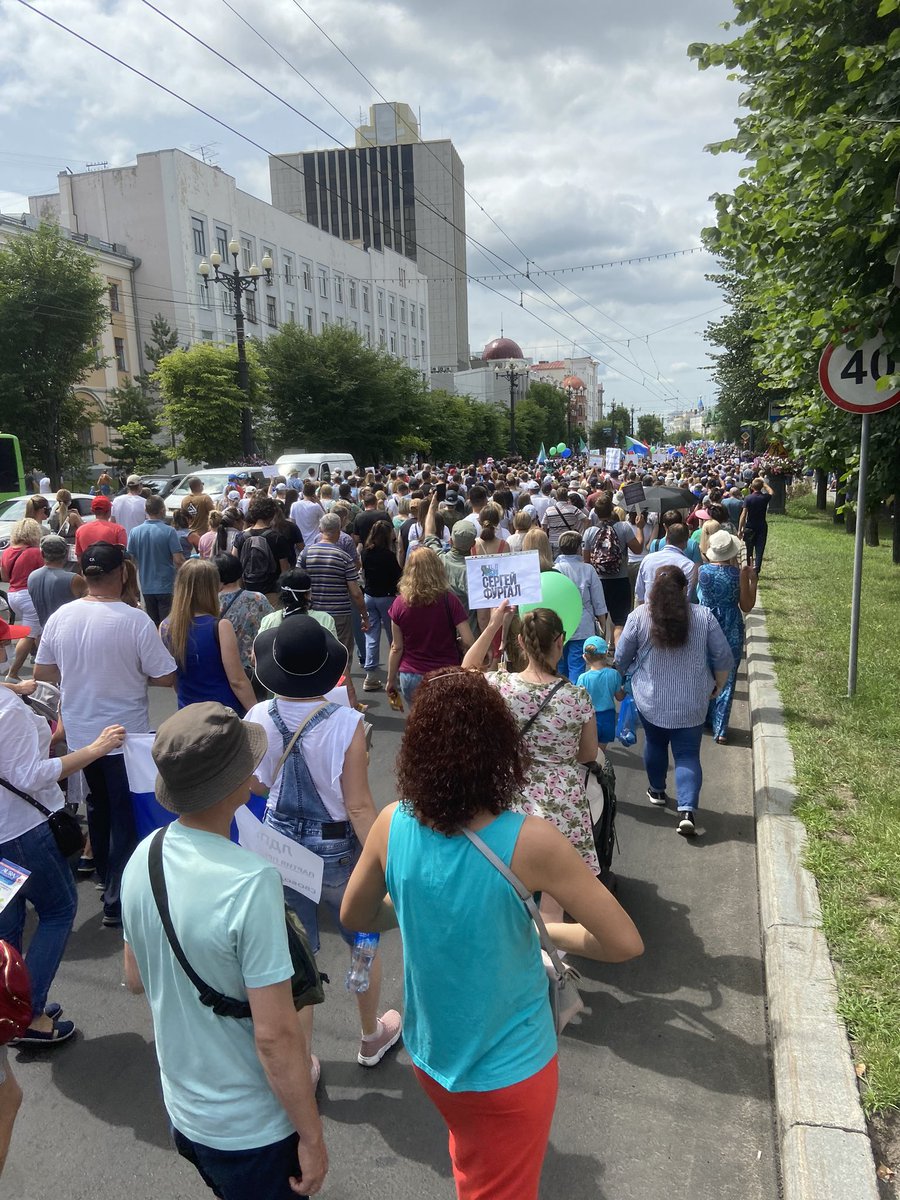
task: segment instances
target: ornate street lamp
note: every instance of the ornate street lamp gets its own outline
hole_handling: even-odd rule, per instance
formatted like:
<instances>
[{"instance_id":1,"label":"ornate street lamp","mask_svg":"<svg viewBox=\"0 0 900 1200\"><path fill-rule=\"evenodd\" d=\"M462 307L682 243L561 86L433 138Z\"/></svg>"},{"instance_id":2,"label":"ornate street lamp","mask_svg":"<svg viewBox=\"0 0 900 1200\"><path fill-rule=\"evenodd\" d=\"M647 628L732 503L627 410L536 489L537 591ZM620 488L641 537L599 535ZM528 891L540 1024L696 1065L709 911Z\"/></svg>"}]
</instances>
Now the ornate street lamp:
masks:
<instances>
[{"instance_id":1,"label":"ornate street lamp","mask_svg":"<svg viewBox=\"0 0 900 1200\"><path fill-rule=\"evenodd\" d=\"M245 458L250 458L255 452L249 397L249 372L245 348L245 332L242 299L245 292L257 293L259 277L264 273L267 284L272 285L273 260L268 253L262 258L262 270L256 263L252 263L247 274L241 274L237 264L241 248L239 242L233 238L228 245L228 250L234 261L233 270L219 271L223 256L217 251L212 251L208 262L204 259L199 266L198 271L208 292L211 266L214 273L213 282L222 284L234 297L234 306L238 363L238 382L247 397L247 402L241 412L241 430L242 452Z\"/></svg>"},{"instance_id":2,"label":"ornate street lamp","mask_svg":"<svg viewBox=\"0 0 900 1200\"><path fill-rule=\"evenodd\" d=\"M517 448L515 424L515 413L516 393L519 383L519 376L527 376L529 369L529 363L524 359L513 359L504 360L494 367L494 373L497 378L504 378L509 382L510 402L510 455L514 457L517 453Z\"/></svg>"}]
</instances>

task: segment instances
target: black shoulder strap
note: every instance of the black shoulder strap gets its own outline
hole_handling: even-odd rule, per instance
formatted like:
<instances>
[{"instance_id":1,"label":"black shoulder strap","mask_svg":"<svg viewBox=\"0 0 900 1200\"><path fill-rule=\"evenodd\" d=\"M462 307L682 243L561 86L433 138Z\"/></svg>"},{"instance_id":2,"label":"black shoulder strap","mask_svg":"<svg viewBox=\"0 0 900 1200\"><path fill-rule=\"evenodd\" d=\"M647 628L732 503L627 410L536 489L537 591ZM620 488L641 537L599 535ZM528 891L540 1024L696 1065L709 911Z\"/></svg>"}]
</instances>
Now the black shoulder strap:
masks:
<instances>
[{"instance_id":1,"label":"black shoulder strap","mask_svg":"<svg viewBox=\"0 0 900 1200\"><path fill-rule=\"evenodd\" d=\"M5 779L0 776L0 786L15 794L41 812L44 816L49 817L53 815L51 811L33 797L17 788Z\"/></svg>"},{"instance_id":2,"label":"black shoulder strap","mask_svg":"<svg viewBox=\"0 0 900 1200\"><path fill-rule=\"evenodd\" d=\"M168 826L158 830L151 841L148 856L149 877L152 891L166 936L177 961L190 981L197 990L201 1002L221 1016L246 1017L250 1016L249 1004L226 996L214 989L197 974L187 959L173 927L171 919L162 856L163 842Z\"/></svg>"},{"instance_id":3,"label":"black shoulder strap","mask_svg":"<svg viewBox=\"0 0 900 1200\"><path fill-rule=\"evenodd\" d=\"M523 738L528 731L556 693L568 680L562 678L547 692L536 711L521 728L520 732Z\"/></svg>"}]
</instances>

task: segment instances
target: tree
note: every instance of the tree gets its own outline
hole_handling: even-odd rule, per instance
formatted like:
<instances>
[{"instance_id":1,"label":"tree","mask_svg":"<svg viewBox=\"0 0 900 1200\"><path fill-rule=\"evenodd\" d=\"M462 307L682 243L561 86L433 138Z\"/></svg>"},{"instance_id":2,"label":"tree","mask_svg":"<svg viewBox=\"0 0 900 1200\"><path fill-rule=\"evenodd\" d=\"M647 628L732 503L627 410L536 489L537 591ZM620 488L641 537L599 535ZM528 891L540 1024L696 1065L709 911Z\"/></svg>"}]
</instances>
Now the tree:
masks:
<instances>
[{"instance_id":1,"label":"tree","mask_svg":"<svg viewBox=\"0 0 900 1200\"><path fill-rule=\"evenodd\" d=\"M158 470L167 460L168 455L155 441L144 425L137 421L121 423L117 428L117 432L110 445L104 448L107 461L116 468L117 472L128 475L134 472L150 472Z\"/></svg>"},{"instance_id":2,"label":"tree","mask_svg":"<svg viewBox=\"0 0 900 1200\"><path fill-rule=\"evenodd\" d=\"M176 330L172 330L162 313L157 313L151 320L151 334L150 341L144 343L144 356L153 366L154 370L165 356L178 348L178 334Z\"/></svg>"},{"instance_id":3,"label":"tree","mask_svg":"<svg viewBox=\"0 0 900 1200\"><path fill-rule=\"evenodd\" d=\"M698 440L701 435L686 428L683 428L672 433L670 440L672 444L678 446L687 444L694 440Z\"/></svg>"},{"instance_id":4,"label":"tree","mask_svg":"<svg viewBox=\"0 0 900 1200\"><path fill-rule=\"evenodd\" d=\"M546 447L566 441L567 435L566 406L568 397L554 384L540 381L530 384L525 399L533 403L543 414L543 427L540 431L538 446L542 440ZM517 413L521 406L517 404Z\"/></svg>"},{"instance_id":5,"label":"tree","mask_svg":"<svg viewBox=\"0 0 900 1200\"><path fill-rule=\"evenodd\" d=\"M296 324L288 324L258 346L269 376L272 409L281 443L312 451L347 450L361 463L396 459L404 434L429 440L419 418L430 410L424 399L426 389L420 374L388 353L367 346L353 330L333 325L314 336Z\"/></svg>"},{"instance_id":6,"label":"tree","mask_svg":"<svg viewBox=\"0 0 900 1200\"><path fill-rule=\"evenodd\" d=\"M241 460L241 413L249 399L237 382L237 348L198 343L189 348L172 351L160 360L153 377L159 385L164 404L163 419L182 440L180 450L190 461L212 465L238 464ZM262 411L266 398L266 371L260 362L255 343L246 347L250 381L249 406L256 413Z\"/></svg>"},{"instance_id":7,"label":"tree","mask_svg":"<svg viewBox=\"0 0 900 1200\"><path fill-rule=\"evenodd\" d=\"M64 238L56 226L42 225L37 231L16 236L0 251L0 426L18 436L27 459L45 468L54 487L59 486L61 465L78 455L78 432L88 418L87 406L72 391L97 366L95 344L110 316L105 303L106 285L95 273L91 257Z\"/></svg>"},{"instance_id":8,"label":"tree","mask_svg":"<svg viewBox=\"0 0 900 1200\"><path fill-rule=\"evenodd\" d=\"M608 415L605 426L612 429L616 445L624 446L626 436L630 433L631 419L629 409L621 405L614 405Z\"/></svg>"},{"instance_id":9,"label":"tree","mask_svg":"<svg viewBox=\"0 0 900 1200\"><path fill-rule=\"evenodd\" d=\"M716 196L717 225L703 233L707 246L725 259L743 282L756 368L772 386L790 390L790 408L797 420L786 424L787 435L816 455L835 454L852 470L858 442L859 421L822 402L816 378L816 361L827 343L851 339L856 345L882 331L892 358L900 362L900 311L891 274L900 252L900 231L895 200L900 129L895 117L900 105L900 29L896 18L900 0L861 0L840 6L823 0L737 0L741 36L726 44L696 44L688 49L702 69L723 64L744 84L736 136L709 147L712 152L735 151L749 159L734 194ZM874 505L900 488L900 409L873 417L872 468L869 494ZM896 386L900 376L884 376L879 386Z\"/></svg>"},{"instance_id":10,"label":"tree","mask_svg":"<svg viewBox=\"0 0 900 1200\"><path fill-rule=\"evenodd\" d=\"M642 414L637 421L637 439L648 445L654 445L664 441L665 437L664 425L662 419L654 414Z\"/></svg>"}]
</instances>

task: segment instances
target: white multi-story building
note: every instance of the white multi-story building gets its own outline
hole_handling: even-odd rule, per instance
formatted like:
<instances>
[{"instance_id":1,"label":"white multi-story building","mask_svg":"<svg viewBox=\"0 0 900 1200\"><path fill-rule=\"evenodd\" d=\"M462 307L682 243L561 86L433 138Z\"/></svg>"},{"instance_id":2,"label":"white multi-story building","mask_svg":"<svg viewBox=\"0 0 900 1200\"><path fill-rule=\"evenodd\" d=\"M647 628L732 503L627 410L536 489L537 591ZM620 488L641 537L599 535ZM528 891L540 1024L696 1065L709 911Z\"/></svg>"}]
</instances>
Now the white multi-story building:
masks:
<instances>
[{"instance_id":1,"label":"white multi-story building","mask_svg":"<svg viewBox=\"0 0 900 1200\"><path fill-rule=\"evenodd\" d=\"M428 279L430 362L437 387L449 383L440 377L469 367L468 336L464 165L450 139L423 141L413 109L399 102L372 105L369 124L357 127L355 147L273 155L269 160L273 204L323 230L363 247L392 248Z\"/></svg>"},{"instance_id":2,"label":"white multi-story building","mask_svg":"<svg viewBox=\"0 0 900 1200\"><path fill-rule=\"evenodd\" d=\"M698 436L706 433L711 423L711 414L700 404L697 408L685 409L667 414L664 419L665 434L669 435L685 430Z\"/></svg>"},{"instance_id":3,"label":"white multi-story building","mask_svg":"<svg viewBox=\"0 0 900 1200\"><path fill-rule=\"evenodd\" d=\"M319 229L239 189L233 177L176 149L137 155L136 165L77 174L59 174L59 193L29 198L31 213L38 217L49 217L75 233L88 230L113 243L126 243L139 260L135 270L137 320L141 338L148 338L151 318L161 312L184 344L203 341L227 343L236 341L232 298L224 286L204 288L198 265L217 249L226 268L231 262L227 247L234 238L240 245L239 266L244 273L268 254L274 262L272 284L260 278L258 292L245 295L246 336L267 337L286 322L296 322L315 334L331 323L351 328L369 345L387 350L430 379L428 285L413 260L391 249L361 248Z\"/></svg>"},{"instance_id":4,"label":"white multi-story building","mask_svg":"<svg viewBox=\"0 0 900 1200\"><path fill-rule=\"evenodd\" d=\"M603 412L604 386L599 377L599 364L589 356L583 356L551 361L541 361L533 364L530 369L531 382L549 382L559 387L570 386L580 397L582 390L576 384L583 383L583 400L582 411L586 430L590 430L591 426L602 420Z\"/></svg>"}]
</instances>

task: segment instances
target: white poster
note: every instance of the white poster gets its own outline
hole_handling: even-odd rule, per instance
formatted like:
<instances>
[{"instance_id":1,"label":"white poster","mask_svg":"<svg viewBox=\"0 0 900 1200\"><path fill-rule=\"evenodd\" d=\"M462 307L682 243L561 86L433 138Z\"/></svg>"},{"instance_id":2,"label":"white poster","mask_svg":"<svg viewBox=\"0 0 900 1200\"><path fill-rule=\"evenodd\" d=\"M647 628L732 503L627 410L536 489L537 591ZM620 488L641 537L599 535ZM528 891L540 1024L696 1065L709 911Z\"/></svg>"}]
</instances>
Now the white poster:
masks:
<instances>
[{"instance_id":1,"label":"white poster","mask_svg":"<svg viewBox=\"0 0 900 1200\"><path fill-rule=\"evenodd\" d=\"M602 452L598 450L590 450L588 456L588 465L592 468L603 468L604 457Z\"/></svg>"},{"instance_id":2,"label":"white poster","mask_svg":"<svg viewBox=\"0 0 900 1200\"><path fill-rule=\"evenodd\" d=\"M240 845L261 856L277 868L285 884L318 903L321 893L324 864L322 859L301 845L259 821L245 805L235 813Z\"/></svg>"},{"instance_id":3,"label":"white poster","mask_svg":"<svg viewBox=\"0 0 900 1200\"><path fill-rule=\"evenodd\" d=\"M0 911L2 911L26 882L30 875L29 870L5 859L0 859Z\"/></svg>"},{"instance_id":4,"label":"white poster","mask_svg":"<svg viewBox=\"0 0 900 1200\"><path fill-rule=\"evenodd\" d=\"M622 450L615 447L611 447L606 449L605 458L605 469L609 472L619 470L621 467L623 456Z\"/></svg>"},{"instance_id":5,"label":"white poster","mask_svg":"<svg viewBox=\"0 0 900 1200\"><path fill-rule=\"evenodd\" d=\"M514 605L541 602L540 558L537 550L519 553L488 556L469 556L466 560L469 604L470 611L497 607L504 598Z\"/></svg>"}]
</instances>

